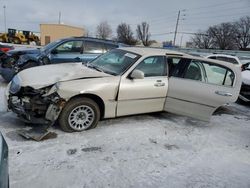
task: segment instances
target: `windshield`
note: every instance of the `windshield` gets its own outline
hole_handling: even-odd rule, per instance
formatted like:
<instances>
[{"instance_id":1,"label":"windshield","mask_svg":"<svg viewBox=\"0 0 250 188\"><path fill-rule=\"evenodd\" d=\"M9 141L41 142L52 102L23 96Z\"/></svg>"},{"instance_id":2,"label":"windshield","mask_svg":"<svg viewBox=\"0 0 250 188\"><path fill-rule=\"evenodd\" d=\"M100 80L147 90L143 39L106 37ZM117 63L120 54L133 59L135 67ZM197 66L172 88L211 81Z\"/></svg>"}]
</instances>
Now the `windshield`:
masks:
<instances>
[{"instance_id":1,"label":"windshield","mask_svg":"<svg viewBox=\"0 0 250 188\"><path fill-rule=\"evenodd\" d=\"M118 49L114 49L116 50L112 50L104 54L91 62L86 66L91 67L96 69L96 70L104 72L109 74L116 75L120 75L124 72L140 58L141 56L137 54L122 50Z\"/></svg>"},{"instance_id":2,"label":"windshield","mask_svg":"<svg viewBox=\"0 0 250 188\"><path fill-rule=\"evenodd\" d=\"M42 48L41 47L41 51L46 51L50 49L54 46L56 45L61 41L63 40L57 40L48 44Z\"/></svg>"}]
</instances>

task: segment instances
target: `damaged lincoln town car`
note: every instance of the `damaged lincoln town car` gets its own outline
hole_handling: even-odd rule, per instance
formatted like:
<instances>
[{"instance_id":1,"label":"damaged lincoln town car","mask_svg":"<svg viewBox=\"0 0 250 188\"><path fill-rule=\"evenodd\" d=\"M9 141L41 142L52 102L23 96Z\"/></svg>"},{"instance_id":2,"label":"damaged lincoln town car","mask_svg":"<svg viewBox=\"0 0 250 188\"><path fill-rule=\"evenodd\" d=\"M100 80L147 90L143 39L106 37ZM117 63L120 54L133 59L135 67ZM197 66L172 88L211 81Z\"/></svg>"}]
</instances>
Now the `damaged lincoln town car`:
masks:
<instances>
[{"instance_id":1,"label":"damaged lincoln town car","mask_svg":"<svg viewBox=\"0 0 250 188\"><path fill-rule=\"evenodd\" d=\"M166 111L203 120L209 120L214 111L219 107L227 103L235 101L238 97L241 84L241 74L240 69L233 65L218 60L206 59L163 49L143 48L130 47L112 50L101 56L91 62L86 64L76 63L49 65L27 69L22 71L17 74L7 88L8 108L18 115L23 121L32 123L52 125L57 121L62 129L68 132L85 130L96 127L100 119L161 111Z\"/></svg>"}]
</instances>

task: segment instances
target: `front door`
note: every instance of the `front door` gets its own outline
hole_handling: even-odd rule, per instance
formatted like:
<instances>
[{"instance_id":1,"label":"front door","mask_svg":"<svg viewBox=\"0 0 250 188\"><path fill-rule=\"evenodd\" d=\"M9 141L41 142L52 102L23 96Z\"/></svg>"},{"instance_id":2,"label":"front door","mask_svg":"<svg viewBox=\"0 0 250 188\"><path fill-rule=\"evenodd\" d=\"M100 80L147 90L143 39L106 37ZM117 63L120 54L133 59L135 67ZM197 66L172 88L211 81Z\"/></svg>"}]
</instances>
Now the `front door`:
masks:
<instances>
[{"instance_id":1,"label":"front door","mask_svg":"<svg viewBox=\"0 0 250 188\"><path fill-rule=\"evenodd\" d=\"M144 73L144 79L132 79L128 76L129 77L122 77L121 80L118 97L117 116L122 116L126 115L143 113L161 111L163 110L168 88L168 82L167 69L166 58L163 56L152 56L154 57L149 57L145 59L137 65L135 69L140 70Z\"/></svg>"},{"instance_id":2,"label":"front door","mask_svg":"<svg viewBox=\"0 0 250 188\"><path fill-rule=\"evenodd\" d=\"M239 92L239 79L235 76L241 73L239 73L223 66L199 60L191 59L180 59L179 63L175 65L175 69L172 75L169 80L169 86L168 93L164 109L169 112L188 116L206 121L210 119L211 116L216 109L224 104L229 102L233 102L237 99Z\"/></svg>"},{"instance_id":3,"label":"front door","mask_svg":"<svg viewBox=\"0 0 250 188\"><path fill-rule=\"evenodd\" d=\"M81 62L81 58L80 57L82 53L83 43L81 40L71 40L73 41L69 41L65 42L54 49L50 55L50 59L51 63L60 63L77 62Z\"/></svg>"}]
</instances>

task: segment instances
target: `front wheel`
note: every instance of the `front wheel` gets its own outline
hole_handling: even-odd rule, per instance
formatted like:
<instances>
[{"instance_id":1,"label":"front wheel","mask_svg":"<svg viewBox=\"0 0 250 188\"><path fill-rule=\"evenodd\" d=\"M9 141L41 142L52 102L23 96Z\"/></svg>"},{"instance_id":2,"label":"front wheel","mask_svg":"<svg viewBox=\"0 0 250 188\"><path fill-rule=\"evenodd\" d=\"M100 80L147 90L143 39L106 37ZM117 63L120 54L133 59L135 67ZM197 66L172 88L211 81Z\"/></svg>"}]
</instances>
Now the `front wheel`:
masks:
<instances>
[{"instance_id":1,"label":"front wheel","mask_svg":"<svg viewBox=\"0 0 250 188\"><path fill-rule=\"evenodd\" d=\"M78 132L90 129L96 127L98 122L100 118L100 111L99 107L97 103L91 99L83 97L79 98L76 98L71 100L66 104L61 113L58 120L61 127L63 131L68 132Z\"/></svg>"}]
</instances>

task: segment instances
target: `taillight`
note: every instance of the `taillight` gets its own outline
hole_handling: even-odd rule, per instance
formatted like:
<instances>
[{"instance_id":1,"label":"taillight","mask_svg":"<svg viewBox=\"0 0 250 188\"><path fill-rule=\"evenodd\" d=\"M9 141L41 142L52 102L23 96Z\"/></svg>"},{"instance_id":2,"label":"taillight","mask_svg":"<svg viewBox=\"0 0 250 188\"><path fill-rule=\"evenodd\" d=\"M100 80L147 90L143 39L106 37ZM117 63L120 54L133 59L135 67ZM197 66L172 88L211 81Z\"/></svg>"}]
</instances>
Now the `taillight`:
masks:
<instances>
[{"instance_id":1,"label":"taillight","mask_svg":"<svg viewBox=\"0 0 250 188\"><path fill-rule=\"evenodd\" d=\"M0 48L1 51L6 52L10 50L10 48Z\"/></svg>"}]
</instances>

